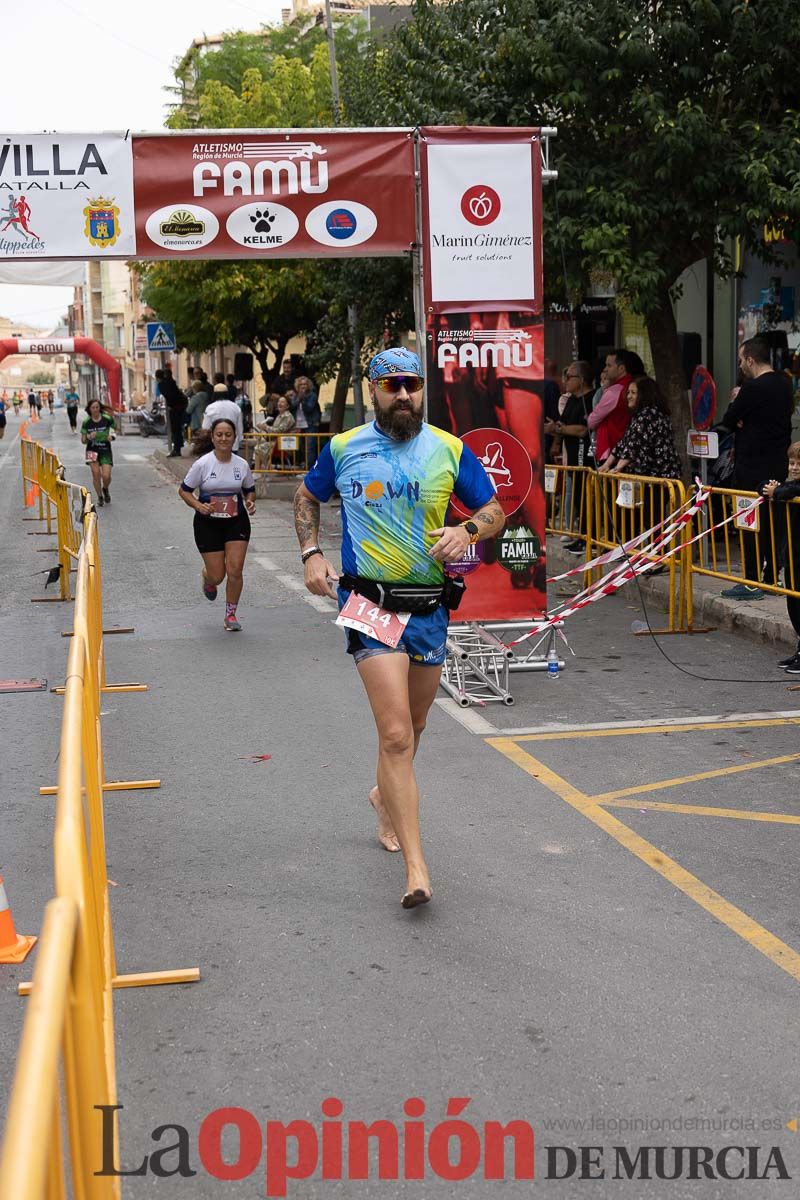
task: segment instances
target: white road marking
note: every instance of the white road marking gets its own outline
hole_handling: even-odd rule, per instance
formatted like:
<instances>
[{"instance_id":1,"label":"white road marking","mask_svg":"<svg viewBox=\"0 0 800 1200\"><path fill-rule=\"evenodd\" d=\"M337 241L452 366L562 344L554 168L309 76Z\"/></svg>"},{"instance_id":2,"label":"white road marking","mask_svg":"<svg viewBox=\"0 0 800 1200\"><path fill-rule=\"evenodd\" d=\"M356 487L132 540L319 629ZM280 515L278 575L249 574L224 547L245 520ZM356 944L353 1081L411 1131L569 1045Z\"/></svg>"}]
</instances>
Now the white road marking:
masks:
<instances>
[{"instance_id":1,"label":"white road marking","mask_svg":"<svg viewBox=\"0 0 800 1200\"><path fill-rule=\"evenodd\" d=\"M254 560L267 571L273 573L275 580L291 591L304 593L302 599L317 611L326 613L337 610L337 606L332 600L307 593L303 582L294 576L279 572L278 566L272 559L265 555L253 555Z\"/></svg>"},{"instance_id":2,"label":"white road marking","mask_svg":"<svg viewBox=\"0 0 800 1200\"><path fill-rule=\"evenodd\" d=\"M308 594L303 597L303 600L318 611L323 612L335 611L338 607L334 602L317 595Z\"/></svg>"},{"instance_id":3,"label":"white road marking","mask_svg":"<svg viewBox=\"0 0 800 1200\"><path fill-rule=\"evenodd\" d=\"M275 579L291 590L305 592L305 584L300 580L292 576L280 573L275 575Z\"/></svg>"},{"instance_id":4,"label":"white road marking","mask_svg":"<svg viewBox=\"0 0 800 1200\"><path fill-rule=\"evenodd\" d=\"M140 454L135 454L123 453L121 456L123 459L129 462L143 462L147 461L144 455Z\"/></svg>"},{"instance_id":5,"label":"white road marking","mask_svg":"<svg viewBox=\"0 0 800 1200\"><path fill-rule=\"evenodd\" d=\"M783 718L800 718L800 709L793 710L749 713L721 713L703 716L664 718L651 719L644 717L634 720L580 724L569 724L549 723L536 726L516 728L504 728L497 731L501 736L508 737L546 733L573 733L632 728L639 728L646 726L670 728L721 722L737 722Z\"/></svg>"}]
</instances>

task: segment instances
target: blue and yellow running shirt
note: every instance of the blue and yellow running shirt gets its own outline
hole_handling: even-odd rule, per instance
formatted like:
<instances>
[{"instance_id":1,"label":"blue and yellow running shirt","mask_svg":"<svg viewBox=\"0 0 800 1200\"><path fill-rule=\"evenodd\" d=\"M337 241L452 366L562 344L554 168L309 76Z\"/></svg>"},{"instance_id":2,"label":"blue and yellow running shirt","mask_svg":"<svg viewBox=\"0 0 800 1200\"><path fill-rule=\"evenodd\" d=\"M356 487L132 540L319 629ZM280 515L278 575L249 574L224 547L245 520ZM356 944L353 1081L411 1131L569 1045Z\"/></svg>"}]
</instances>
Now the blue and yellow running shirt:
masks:
<instances>
[{"instance_id":1,"label":"blue and yellow running shirt","mask_svg":"<svg viewBox=\"0 0 800 1200\"><path fill-rule=\"evenodd\" d=\"M443 578L443 566L428 555L436 540L427 536L429 531L443 526L452 492L472 512L491 500L496 491L475 454L456 437L424 422L418 436L403 442L390 438L373 422L337 435L326 445L304 481L309 492L324 503L337 489L342 499L342 569L347 573L377 580L437 585Z\"/></svg>"}]
</instances>

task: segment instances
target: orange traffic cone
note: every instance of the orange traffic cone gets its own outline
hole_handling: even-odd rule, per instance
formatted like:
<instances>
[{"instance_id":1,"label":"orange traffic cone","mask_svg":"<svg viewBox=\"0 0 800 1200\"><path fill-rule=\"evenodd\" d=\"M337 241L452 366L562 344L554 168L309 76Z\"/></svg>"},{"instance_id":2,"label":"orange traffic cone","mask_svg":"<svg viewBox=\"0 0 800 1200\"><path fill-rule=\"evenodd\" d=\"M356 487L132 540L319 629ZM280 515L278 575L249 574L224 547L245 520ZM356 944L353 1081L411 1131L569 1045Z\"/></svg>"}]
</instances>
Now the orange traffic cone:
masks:
<instances>
[{"instance_id":1,"label":"orange traffic cone","mask_svg":"<svg viewBox=\"0 0 800 1200\"><path fill-rule=\"evenodd\" d=\"M30 935L17 935L15 928L2 877L0 875L0 964L13 964L22 962L27 956L37 941L37 937Z\"/></svg>"},{"instance_id":2,"label":"orange traffic cone","mask_svg":"<svg viewBox=\"0 0 800 1200\"><path fill-rule=\"evenodd\" d=\"M26 507L32 507L37 501L39 494L39 488L37 484L32 483L26 492L25 503Z\"/></svg>"}]
</instances>

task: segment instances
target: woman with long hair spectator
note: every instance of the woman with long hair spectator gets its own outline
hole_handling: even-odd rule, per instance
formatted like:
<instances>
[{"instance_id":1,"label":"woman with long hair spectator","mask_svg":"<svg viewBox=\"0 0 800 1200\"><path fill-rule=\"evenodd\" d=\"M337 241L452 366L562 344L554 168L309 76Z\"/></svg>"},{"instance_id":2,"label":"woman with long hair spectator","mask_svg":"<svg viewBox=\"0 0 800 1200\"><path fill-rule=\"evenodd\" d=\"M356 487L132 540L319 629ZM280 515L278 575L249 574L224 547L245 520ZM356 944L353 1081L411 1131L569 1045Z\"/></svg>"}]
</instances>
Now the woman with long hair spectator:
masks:
<instances>
[{"instance_id":1,"label":"woman with long hair spectator","mask_svg":"<svg viewBox=\"0 0 800 1200\"><path fill-rule=\"evenodd\" d=\"M680 478L682 473L680 460L675 447L673 431L667 402L655 380L641 375L627 386L627 403L631 416L627 429L600 467L599 472L627 473L659 478Z\"/></svg>"}]
</instances>

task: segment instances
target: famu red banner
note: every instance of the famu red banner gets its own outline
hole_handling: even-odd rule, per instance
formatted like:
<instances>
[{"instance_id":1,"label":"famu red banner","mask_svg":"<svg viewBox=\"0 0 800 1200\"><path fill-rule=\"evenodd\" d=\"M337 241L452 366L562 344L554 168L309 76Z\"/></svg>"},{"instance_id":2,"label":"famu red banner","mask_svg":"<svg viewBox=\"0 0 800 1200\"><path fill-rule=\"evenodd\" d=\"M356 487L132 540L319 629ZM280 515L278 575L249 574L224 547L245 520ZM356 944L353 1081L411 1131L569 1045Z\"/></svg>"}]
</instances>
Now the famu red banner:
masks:
<instances>
[{"instance_id":1,"label":"famu red banner","mask_svg":"<svg viewBox=\"0 0 800 1200\"><path fill-rule=\"evenodd\" d=\"M454 568L466 578L467 592L453 620L508 620L538 616L546 610L545 511L542 385L543 367L543 324L524 313L450 313L429 316L427 332L428 421L461 437L483 463L506 515L506 527L500 537L471 546L463 561ZM453 505L455 520L466 516L454 498Z\"/></svg>"},{"instance_id":2,"label":"famu red banner","mask_svg":"<svg viewBox=\"0 0 800 1200\"><path fill-rule=\"evenodd\" d=\"M331 130L190 132L172 135L133 137L133 150L137 256L143 258L278 258L379 256L407 254L415 243L414 158L412 130L336 131Z\"/></svg>"}]
</instances>

